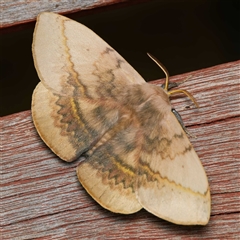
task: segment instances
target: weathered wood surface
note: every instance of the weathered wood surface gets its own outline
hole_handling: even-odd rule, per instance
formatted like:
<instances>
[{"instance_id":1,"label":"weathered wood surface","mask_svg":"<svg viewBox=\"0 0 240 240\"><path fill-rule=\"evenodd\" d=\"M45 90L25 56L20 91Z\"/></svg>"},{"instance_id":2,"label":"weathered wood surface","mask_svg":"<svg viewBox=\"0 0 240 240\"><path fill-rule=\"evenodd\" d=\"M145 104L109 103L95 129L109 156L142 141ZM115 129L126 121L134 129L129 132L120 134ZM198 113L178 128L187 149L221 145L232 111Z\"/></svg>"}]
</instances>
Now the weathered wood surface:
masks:
<instances>
[{"instance_id":1,"label":"weathered wood surface","mask_svg":"<svg viewBox=\"0 0 240 240\"><path fill-rule=\"evenodd\" d=\"M197 110L186 97L174 98L172 102L174 106L180 113L190 132L197 137L191 140L205 168L209 179L212 197L212 210L210 222L207 226L178 226L160 219L143 210L135 214L129 215L114 214L102 208L87 194L78 181L75 171L78 162L66 163L55 156L41 140L36 132L31 119L30 110L1 118L1 229L2 239L137 239L141 238L152 239L239 239L240 233L240 200L239 161L240 154L239 149L240 124L239 71L240 61L237 61L194 72L172 77L171 81L181 81L192 74L192 78L182 84L181 88L189 90L197 99L200 106ZM154 81L155 85L161 81ZM185 108L188 104L191 108Z\"/></svg>"},{"instance_id":2,"label":"weathered wood surface","mask_svg":"<svg viewBox=\"0 0 240 240\"><path fill-rule=\"evenodd\" d=\"M12 26L14 25L32 21L36 19L36 17L39 13L44 11L60 13L64 14L69 13L101 7L123 2L125 2L128 0L74 0L76 1L56 0L45 1L37 0L30 0L26 1L18 0L2 0L0 3L1 12L0 17L0 27L2 28Z\"/></svg>"}]
</instances>

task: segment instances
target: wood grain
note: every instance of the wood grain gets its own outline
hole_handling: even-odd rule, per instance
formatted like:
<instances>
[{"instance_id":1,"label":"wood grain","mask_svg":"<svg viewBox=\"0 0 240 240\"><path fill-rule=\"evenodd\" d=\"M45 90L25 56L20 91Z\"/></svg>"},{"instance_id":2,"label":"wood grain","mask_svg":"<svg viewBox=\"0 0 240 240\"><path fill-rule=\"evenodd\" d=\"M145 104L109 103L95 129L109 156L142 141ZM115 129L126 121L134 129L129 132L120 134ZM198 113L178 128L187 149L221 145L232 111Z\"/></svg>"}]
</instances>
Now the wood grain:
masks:
<instances>
[{"instance_id":1,"label":"wood grain","mask_svg":"<svg viewBox=\"0 0 240 240\"><path fill-rule=\"evenodd\" d=\"M201 107L197 110L186 97L174 98L171 103L180 113L188 130L197 138L190 138L204 166L209 178L212 197L212 211L210 221L207 226L178 226L160 219L143 210L135 214L129 215L114 214L102 208L87 194L78 181L75 170L78 162L66 163L55 156L41 140L37 134L32 122L30 111L26 111L1 118L1 229L2 239L137 239L141 238L154 239L238 239L240 226L240 201L239 160L240 154L239 149L240 123L239 72L240 61L220 65L210 68L172 77L170 81L181 81L191 75L190 79L182 84L181 88L188 90L194 95ZM154 84L161 84L162 80L150 82Z\"/></svg>"},{"instance_id":2,"label":"wood grain","mask_svg":"<svg viewBox=\"0 0 240 240\"><path fill-rule=\"evenodd\" d=\"M38 0L34 1L33 0L27 1L18 0L16 1L1 1L1 11L0 24L0 28L9 27L14 25L32 21L35 20L37 15L41 12L47 11L48 12L54 12L63 14L76 12L78 11L87 10L104 6L107 6L118 3L125 2L128 0L88 0L64 1L60 0L42 1Z\"/></svg>"}]
</instances>

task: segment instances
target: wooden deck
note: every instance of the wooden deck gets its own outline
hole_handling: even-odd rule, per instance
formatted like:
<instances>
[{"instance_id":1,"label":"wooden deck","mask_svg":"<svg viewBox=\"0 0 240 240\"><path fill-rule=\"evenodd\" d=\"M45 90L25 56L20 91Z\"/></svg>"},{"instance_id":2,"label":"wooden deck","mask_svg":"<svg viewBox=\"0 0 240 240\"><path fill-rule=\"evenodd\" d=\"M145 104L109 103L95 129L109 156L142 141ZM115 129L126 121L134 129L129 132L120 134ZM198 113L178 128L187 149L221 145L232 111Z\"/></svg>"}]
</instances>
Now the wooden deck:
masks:
<instances>
[{"instance_id":1,"label":"wooden deck","mask_svg":"<svg viewBox=\"0 0 240 240\"><path fill-rule=\"evenodd\" d=\"M190 91L198 101L200 108L196 109L186 97L174 98L171 103L180 113L188 130L197 138L190 138L203 164L209 178L212 200L212 210L210 222L207 226L178 226L160 219L143 210L135 214L129 215L114 214L102 208L89 196L77 180L75 169L78 163L65 163L52 153L39 137L33 125L30 111L21 112L1 118L1 198L1 239L133 239L239 239L240 225L240 201L239 160L240 154L239 149L240 123L240 90L239 78L240 61L237 61L173 77L170 81L180 81L191 75L190 79L182 84L181 88ZM157 84L163 81L158 80L150 83Z\"/></svg>"},{"instance_id":2,"label":"wooden deck","mask_svg":"<svg viewBox=\"0 0 240 240\"><path fill-rule=\"evenodd\" d=\"M99 8L105 6L110 6L116 4L120 4L125 2L129 2L128 5L130 5L130 0L87 0L81 1L83 0L67 1L54 1L56 0L48 1L41 1L37 0L33 1L32 0L26 1L22 1L17 0L13 1L1 1L1 5L0 28L4 28L13 26L33 21L35 20L37 15L41 12L47 11L48 12L53 12L65 14L87 10Z\"/></svg>"}]
</instances>

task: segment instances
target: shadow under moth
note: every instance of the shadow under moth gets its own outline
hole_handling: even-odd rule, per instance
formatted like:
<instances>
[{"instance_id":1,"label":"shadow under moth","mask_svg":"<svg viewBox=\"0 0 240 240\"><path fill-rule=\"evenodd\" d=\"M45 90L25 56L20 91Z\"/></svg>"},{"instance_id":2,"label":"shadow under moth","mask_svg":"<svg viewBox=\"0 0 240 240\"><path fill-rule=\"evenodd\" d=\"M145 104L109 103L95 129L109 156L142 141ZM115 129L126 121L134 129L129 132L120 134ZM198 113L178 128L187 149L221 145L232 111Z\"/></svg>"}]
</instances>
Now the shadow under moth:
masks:
<instances>
[{"instance_id":1,"label":"shadow under moth","mask_svg":"<svg viewBox=\"0 0 240 240\"><path fill-rule=\"evenodd\" d=\"M164 88L146 83L142 77L112 48L91 30L79 23L54 13L43 12L38 17L34 33L32 49L35 67L41 81L35 88L32 99L32 115L35 127L42 139L57 156L66 161L73 161L85 155L85 160L80 162L77 168L77 175L80 182L89 194L103 207L115 213L129 214L134 213L143 208L161 218L177 224L188 225L204 225L208 223L210 215L210 193L209 186L205 171L184 130L172 111L169 95L175 91L168 91L168 74L166 74L166 83Z\"/></svg>"}]
</instances>

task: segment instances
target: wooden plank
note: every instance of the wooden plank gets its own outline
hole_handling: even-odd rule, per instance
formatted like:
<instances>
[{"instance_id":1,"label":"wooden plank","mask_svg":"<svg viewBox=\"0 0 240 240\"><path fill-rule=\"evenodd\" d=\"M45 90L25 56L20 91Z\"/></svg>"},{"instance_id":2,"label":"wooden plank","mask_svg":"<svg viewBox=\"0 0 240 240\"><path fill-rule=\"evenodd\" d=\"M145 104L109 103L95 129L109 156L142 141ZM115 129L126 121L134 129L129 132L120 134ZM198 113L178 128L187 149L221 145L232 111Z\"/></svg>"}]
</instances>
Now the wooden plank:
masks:
<instances>
[{"instance_id":1,"label":"wooden plank","mask_svg":"<svg viewBox=\"0 0 240 240\"><path fill-rule=\"evenodd\" d=\"M212 210L210 222L207 226L178 226L160 219L143 210L135 214L129 215L114 214L102 208L87 194L78 181L75 171L78 162L66 163L55 156L46 146L35 131L29 111L22 112L1 118L1 210L1 229L2 239L130 239L144 238L149 239L237 239L240 231L240 202L239 159L240 155L239 148L240 124L239 71L240 61L237 61L194 72L172 77L170 81L181 81L190 75L190 79L182 84L181 88L190 91L198 101L200 108L195 108L186 97L174 98L171 103L180 113L188 129L197 138L190 138L205 168L210 182L212 201ZM162 80L150 82L159 85ZM185 107L190 105L190 109Z\"/></svg>"},{"instance_id":2,"label":"wooden plank","mask_svg":"<svg viewBox=\"0 0 240 240\"><path fill-rule=\"evenodd\" d=\"M9 27L14 25L32 21L36 19L36 17L39 13L44 11L53 12L64 14L71 13L83 10L87 10L104 6L107 6L128 1L126 0L78 0L74 1L56 0L47 1L33 0L28 1L16 0L12 0L8 1L1 1L1 11L0 24L0 28Z\"/></svg>"}]
</instances>

